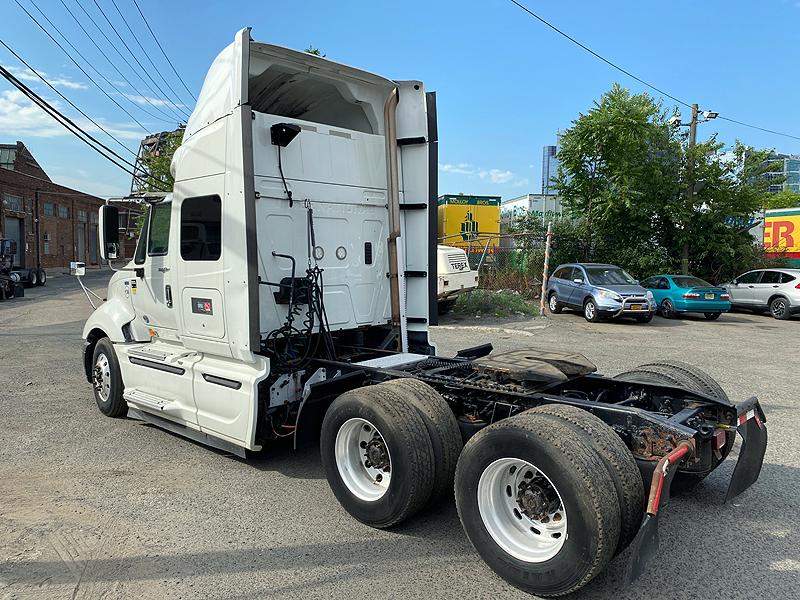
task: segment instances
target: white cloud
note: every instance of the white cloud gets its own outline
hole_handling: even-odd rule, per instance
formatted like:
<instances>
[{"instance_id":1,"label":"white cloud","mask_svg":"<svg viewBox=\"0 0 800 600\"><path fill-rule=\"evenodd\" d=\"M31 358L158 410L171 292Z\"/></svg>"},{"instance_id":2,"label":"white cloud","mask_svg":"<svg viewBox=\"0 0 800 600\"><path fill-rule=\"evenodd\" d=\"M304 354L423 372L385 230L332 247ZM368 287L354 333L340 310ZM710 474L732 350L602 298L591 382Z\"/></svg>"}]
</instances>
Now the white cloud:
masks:
<instances>
[{"instance_id":1,"label":"white cloud","mask_svg":"<svg viewBox=\"0 0 800 600\"><path fill-rule=\"evenodd\" d=\"M55 87L59 87L78 90L79 89L88 89L84 83L72 80L64 76L60 76L52 78L48 76L46 72L39 70L38 72L41 76L49 81L49 83ZM12 73L17 78L24 81L40 83L41 79L30 69L4 65L4 67Z\"/></svg>"},{"instance_id":2,"label":"white cloud","mask_svg":"<svg viewBox=\"0 0 800 600\"><path fill-rule=\"evenodd\" d=\"M514 173L509 170L504 170L493 168L494 169L482 170L478 173L481 179L489 179L492 183L499 184L509 183L514 177Z\"/></svg>"},{"instance_id":3,"label":"white cloud","mask_svg":"<svg viewBox=\"0 0 800 600\"><path fill-rule=\"evenodd\" d=\"M485 168L476 167L469 163L460 163L456 164L446 163L439 163L438 167L441 172L461 175L465 175L469 178L478 177L483 180L500 185L509 183L514 187L523 187L529 185L529 178L525 177L518 177L513 171L494 168L489 169ZM530 165L531 169L534 166Z\"/></svg>"},{"instance_id":4,"label":"white cloud","mask_svg":"<svg viewBox=\"0 0 800 600\"><path fill-rule=\"evenodd\" d=\"M17 136L22 139L27 136L32 137L48 138L74 135L32 102L21 92L17 90L2 90L0 94L0 132L7 136ZM141 140L144 134L136 130L132 125L107 123L99 118L95 120L116 137L125 140ZM74 122L89 133L96 134L104 133L96 126L85 118L72 118ZM61 112L65 112L63 105L54 99L47 101Z\"/></svg>"},{"instance_id":5,"label":"white cloud","mask_svg":"<svg viewBox=\"0 0 800 600\"><path fill-rule=\"evenodd\" d=\"M140 105L145 106L149 105L159 107L167 107L172 108L179 107L184 108L185 104L177 104L168 100L159 99L147 96L131 94L124 94L127 98Z\"/></svg>"},{"instance_id":6,"label":"white cloud","mask_svg":"<svg viewBox=\"0 0 800 600\"><path fill-rule=\"evenodd\" d=\"M451 164L447 163L445 164L439 163L438 167L440 171L448 173L467 175L473 175L476 173L476 169L468 163Z\"/></svg>"}]
</instances>

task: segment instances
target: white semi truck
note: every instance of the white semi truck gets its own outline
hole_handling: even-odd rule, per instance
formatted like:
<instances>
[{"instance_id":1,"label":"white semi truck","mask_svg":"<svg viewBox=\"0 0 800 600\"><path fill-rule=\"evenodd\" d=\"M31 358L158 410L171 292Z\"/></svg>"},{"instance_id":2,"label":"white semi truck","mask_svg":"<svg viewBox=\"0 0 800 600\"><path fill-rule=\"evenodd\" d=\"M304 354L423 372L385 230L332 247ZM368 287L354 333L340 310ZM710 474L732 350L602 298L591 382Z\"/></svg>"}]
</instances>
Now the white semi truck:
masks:
<instances>
[{"instance_id":1,"label":"white semi truck","mask_svg":"<svg viewBox=\"0 0 800 600\"><path fill-rule=\"evenodd\" d=\"M690 487L717 467L730 451L737 429L745 439L728 493L731 498L758 479L767 439L763 413L755 397L735 406L711 378L692 366L667 362L642 366L613 378L594 374L595 367L581 355L529 349L497 354L485 342L450 357L437 356L427 330L436 317L436 98L418 81L396 81L304 53L252 41L247 28L213 62L172 165L175 187L167 196L147 198L149 213L133 259L123 264L118 258L118 211L109 204L100 209L101 253L116 268L105 301L85 324L85 370L100 411L111 418L128 415L238 455L269 448L272 440L305 432L319 435L322 463L331 488L345 510L368 526L389 528L453 494L466 535L490 567L515 586L540 595L559 595L581 588L629 544L634 546L629 576L639 575L657 548L657 516L673 483Z\"/></svg>"}]
</instances>

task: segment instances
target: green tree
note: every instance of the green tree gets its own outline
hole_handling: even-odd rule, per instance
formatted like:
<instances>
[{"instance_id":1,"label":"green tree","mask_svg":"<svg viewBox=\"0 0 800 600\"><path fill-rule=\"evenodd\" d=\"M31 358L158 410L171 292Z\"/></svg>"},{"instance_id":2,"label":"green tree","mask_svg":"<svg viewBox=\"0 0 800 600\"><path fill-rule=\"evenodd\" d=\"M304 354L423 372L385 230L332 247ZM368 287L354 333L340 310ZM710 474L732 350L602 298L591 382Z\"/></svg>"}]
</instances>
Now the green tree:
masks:
<instances>
[{"instance_id":1,"label":"green tree","mask_svg":"<svg viewBox=\"0 0 800 600\"><path fill-rule=\"evenodd\" d=\"M800 207L800 193L789 190L783 190L776 193L767 193L764 199L763 206L766 209L775 209Z\"/></svg>"},{"instance_id":2,"label":"green tree","mask_svg":"<svg viewBox=\"0 0 800 600\"><path fill-rule=\"evenodd\" d=\"M310 45L303 51L306 53L322 57L326 57L326 55L322 53L320 49Z\"/></svg>"},{"instance_id":3,"label":"green tree","mask_svg":"<svg viewBox=\"0 0 800 600\"><path fill-rule=\"evenodd\" d=\"M618 263L640 278L658 271L677 271L684 248L688 249L690 270L697 275L718 279L747 266L756 258L752 236L734 224L748 220L763 204L767 185L764 160L770 151L756 151L737 142L736 161L721 160L721 145L714 136L690 149L684 133L667 123L672 113L647 94L633 94L616 83L590 110L579 116L561 138L560 165L555 185L566 208L582 224L583 258ZM693 185L689 191L689 163Z\"/></svg>"},{"instance_id":4,"label":"green tree","mask_svg":"<svg viewBox=\"0 0 800 600\"><path fill-rule=\"evenodd\" d=\"M171 191L174 185L174 179L170 171L171 164L174 153L181 144L183 139L184 130L180 129L166 134L157 151L152 153L145 153L141 158L141 167L148 176L138 181L140 193ZM136 235L140 234L148 212L145 207L137 218L135 225Z\"/></svg>"}]
</instances>

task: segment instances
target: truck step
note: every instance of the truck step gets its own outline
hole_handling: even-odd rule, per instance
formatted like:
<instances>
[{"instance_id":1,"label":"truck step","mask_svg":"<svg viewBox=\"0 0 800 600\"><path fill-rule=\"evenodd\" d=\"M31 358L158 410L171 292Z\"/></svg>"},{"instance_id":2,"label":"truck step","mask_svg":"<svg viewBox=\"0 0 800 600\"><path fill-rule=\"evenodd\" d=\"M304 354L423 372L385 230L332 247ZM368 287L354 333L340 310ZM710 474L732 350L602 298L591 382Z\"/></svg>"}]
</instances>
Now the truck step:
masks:
<instances>
[{"instance_id":1,"label":"truck step","mask_svg":"<svg viewBox=\"0 0 800 600\"><path fill-rule=\"evenodd\" d=\"M140 390L134 389L126 389L123 394L123 397L126 401L146 409L162 411L169 408L174 402L170 400L166 400Z\"/></svg>"}]
</instances>

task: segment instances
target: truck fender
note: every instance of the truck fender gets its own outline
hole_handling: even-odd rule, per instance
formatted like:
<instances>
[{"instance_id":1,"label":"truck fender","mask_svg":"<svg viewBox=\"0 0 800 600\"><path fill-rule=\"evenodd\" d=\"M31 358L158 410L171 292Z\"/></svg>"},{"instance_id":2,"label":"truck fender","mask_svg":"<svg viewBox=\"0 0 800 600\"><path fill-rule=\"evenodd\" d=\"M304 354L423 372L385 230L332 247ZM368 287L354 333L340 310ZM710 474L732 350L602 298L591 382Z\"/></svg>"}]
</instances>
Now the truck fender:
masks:
<instances>
[{"instance_id":1,"label":"truck fender","mask_svg":"<svg viewBox=\"0 0 800 600\"><path fill-rule=\"evenodd\" d=\"M120 300L112 297L97 308L87 320L83 329L82 336L85 341L83 353L84 364L87 380L91 381L92 359L95 345L100 338L107 337L111 341L116 343L129 341L133 341L130 333L126 327L136 317L132 308Z\"/></svg>"}]
</instances>

